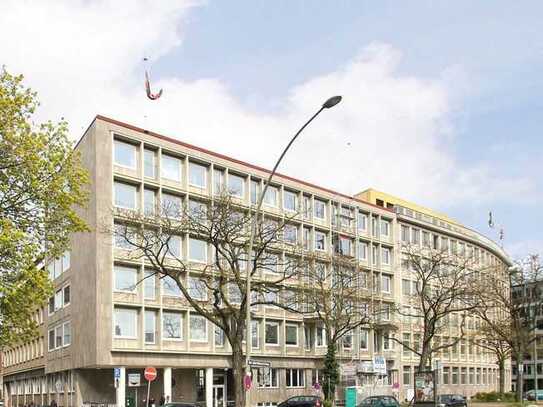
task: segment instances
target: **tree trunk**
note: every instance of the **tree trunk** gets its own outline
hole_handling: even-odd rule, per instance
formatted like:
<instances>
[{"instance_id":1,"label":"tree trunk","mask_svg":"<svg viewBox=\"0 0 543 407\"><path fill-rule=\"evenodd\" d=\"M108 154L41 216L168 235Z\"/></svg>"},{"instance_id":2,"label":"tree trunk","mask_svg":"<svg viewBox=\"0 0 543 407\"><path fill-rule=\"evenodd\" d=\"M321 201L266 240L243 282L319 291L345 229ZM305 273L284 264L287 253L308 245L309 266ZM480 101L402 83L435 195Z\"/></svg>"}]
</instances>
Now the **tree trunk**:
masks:
<instances>
[{"instance_id":1,"label":"tree trunk","mask_svg":"<svg viewBox=\"0 0 543 407\"><path fill-rule=\"evenodd\" d=\"M517 377L516 396L518 401L522 401L523 399L523 390L524 380L523 365L523 361L522 354L518 354L516 355Z\"/></svg>"},{"instance_id":2,"label":"tree trunk","mask_svg":"<svg viewBox=\"0 0 543 407\"><path fill-rule=\"evenodd\" d=\"M245 367L245 363L244 354L241 345L241 340L240 343L236 345L232 345L232 361L233 365L234 393L235 407L244 407L246 401L247 393L244 386ZM253 377L252 390L256 384Z\"/></svg>"},{"instance_id":3,"label":"tree trunk","mask_svg":"<svg viewBox=\"0 0 543 407\"><path fill-rule=\"evenodd\" d=\"M419 360L418 371L422 371L431 370L431 366L429 366L430 358L430 350L427 348L423 348L421 354L421 355Z\"/></svg>"},{"instance_id":4,"label":"tree trunk","mask_svg":"<svg viewBox=\"0 0 543 407\"><path fill-rule=\"evenodd\" d=\"M503 358L499 358L499 376L500 374L499 383L499 393L501 394L505 393L505 361Z\"/></svg>"}]
</instances>

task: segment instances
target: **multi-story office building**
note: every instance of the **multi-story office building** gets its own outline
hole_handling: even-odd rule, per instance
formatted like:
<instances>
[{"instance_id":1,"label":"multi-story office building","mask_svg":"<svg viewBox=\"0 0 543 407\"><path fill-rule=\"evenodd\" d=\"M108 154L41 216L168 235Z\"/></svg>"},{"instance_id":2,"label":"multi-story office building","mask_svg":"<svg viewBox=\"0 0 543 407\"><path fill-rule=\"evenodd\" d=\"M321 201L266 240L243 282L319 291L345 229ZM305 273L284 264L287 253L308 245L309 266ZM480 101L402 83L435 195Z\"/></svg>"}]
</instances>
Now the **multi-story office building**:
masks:
<instances>
[{"instance_id":1,"label":"multi-story office building","mask_svg":"<svg viewBox=\"0 0 543 407\"><path fill-rule=\"evenodd\" d=\"M90 204L81 213L93 231L72 236L71 251L47 265L55 287L55 294L45 309L39 310L40 336L31 343L17 345L6 351L4 361L4 385L6 401L12 406L50 403L54 398L60 407L96 403L141 406L147 394L142 375L144 366L155 366L159 377L151 384L151 396L158 401L162 395L173 401L200 401L208 406L225 407L231 398L233 378L229 347L223 336L208 321L193 313L169 279L147 278L144 284L134 284L146 275L147 262L127 259L122 248L104 229L104 225L114 225L116 218L115 205L134 210L143 210L151 201L174 200L187 204L192 201L208 202L226 185L247 208L255 204L255 190L270 173L265 169L132 126L98 116L76 146L90 175ZM402 241L425 245L426 239L441 249L457 244L477 254L482 262L509 264L507 256L496 244L478 233L423 208L370 189L352 197L283 175L277 175L263 211L275 215L304 208L296 218L296 239L306 253L318 253L322 262L329 265L334 249L334 240L341 238L342 255L352 255L367 284L359 287L383 312L375 329L361 328L343 340L338 352L342 362L342 385L358 385L388 393L395 391L404 399L412 385L412 375L417 360L389 337L417 340L416 330L392 312L399 303L409 275L402 267ZM322 328L316 320L280 309L261 306L255 313L252 346L252 358L272 363L266 375L255 374L255 389L250 394L252 405L272 406L292 395L314 393L313 384L319 380L326 344ZM467 394L495 388L497 381L496 366L490 356L471 344L463 342L442 357L441 381L447 390ZM185 258L196 256L202 261L210 261L210 251L185 236L179 240L179 254ZM386 374L376 376L373 361L384 358ZM458 334L453 326L448 335Z\"/></svg>"}]
</instances>

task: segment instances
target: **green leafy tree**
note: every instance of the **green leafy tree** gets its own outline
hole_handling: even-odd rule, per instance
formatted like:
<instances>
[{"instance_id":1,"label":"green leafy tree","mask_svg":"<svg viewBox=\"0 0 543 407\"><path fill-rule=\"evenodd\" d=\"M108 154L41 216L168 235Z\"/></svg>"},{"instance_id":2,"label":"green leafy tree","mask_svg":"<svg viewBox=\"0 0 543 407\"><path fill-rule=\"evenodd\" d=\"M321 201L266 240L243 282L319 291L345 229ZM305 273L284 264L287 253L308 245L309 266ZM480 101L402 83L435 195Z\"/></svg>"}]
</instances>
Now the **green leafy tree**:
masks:
<instances>
[{"instance_id":1,"label":"green leafy tree","mask_svg":"<svg viewBox=\"0 0 543 407\"><path fill-rule=\"evenodd\" d=\"M339 364L337 360L336 353L336 343L329 343L327 347L327 351L324 362L323 377L323 392L325 396L326 400L334 400L335 390L336 392L336 387L339 381Z\"/></svg>"},{"instance_id":2,"label":"green leafy tree","mask_svg":"<svg viewBox=\"0 0 543 407\"><path fill-rule=\"evenodd\" d=\"M12 75L4 67L0 71L0 350L9 344L25 340L34 335L36 326L32 317L37 307L42 306L50 294L51 289L47 274L42 265L49 259L57 257L68 248L70 235L75 232L87 231L87 226L77 213L78 207L83 207L87 201L86 185L88 181L87 172L81 167L79 156L74 152L72 142L67 138L68 128L66 122L37 124L32 120L38 104L36 93L24 86L22 75Z\"/></svg>"}]
</instances>

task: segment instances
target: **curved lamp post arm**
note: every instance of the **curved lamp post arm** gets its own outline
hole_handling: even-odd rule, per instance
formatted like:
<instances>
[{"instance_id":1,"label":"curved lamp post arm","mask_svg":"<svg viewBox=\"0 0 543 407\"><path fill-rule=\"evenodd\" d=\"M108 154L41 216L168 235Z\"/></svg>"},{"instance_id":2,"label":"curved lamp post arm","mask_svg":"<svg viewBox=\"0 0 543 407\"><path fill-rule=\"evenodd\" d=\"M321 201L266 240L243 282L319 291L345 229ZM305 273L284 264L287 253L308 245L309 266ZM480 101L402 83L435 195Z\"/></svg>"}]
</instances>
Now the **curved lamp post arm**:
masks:
<instances>
[{"instance_id":1,"label":"curved lamp post arm","mask_svg":"<svg viewBox=\"0 0 543 407\"><path fill-rule=\"evenodd\" d=\"M245 352L246 356L245 360L246 374L250 375L250 368L249 364L252 341L252 331L250 314L251 312L251 278L253 271L253 253L254 240L260 214L260 210L267 190L275 174L278 167L291 146L301 133L324 109L328 109L334 106L340 102L342 98L341 96L335 96L328 99L321 107L298 131L292 138L283 151L274 166L258 199L255 215L252 220L247 256L248 260L246 283L246 296L245 300L246 316L246 348ZM249 405L249 398L246 396L246 405Z\"/></svg>"}]
</instances>

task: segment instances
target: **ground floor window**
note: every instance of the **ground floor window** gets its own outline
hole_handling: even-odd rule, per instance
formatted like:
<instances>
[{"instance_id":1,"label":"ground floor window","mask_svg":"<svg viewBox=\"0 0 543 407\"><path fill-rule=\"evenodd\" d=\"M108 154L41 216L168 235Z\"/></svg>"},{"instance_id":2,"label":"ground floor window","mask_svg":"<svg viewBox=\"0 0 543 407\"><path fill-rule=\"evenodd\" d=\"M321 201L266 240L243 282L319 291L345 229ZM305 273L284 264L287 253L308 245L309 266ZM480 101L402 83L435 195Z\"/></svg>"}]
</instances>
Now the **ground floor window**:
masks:
<instances>
[{"instance_id":1,"label":"ground floor window","mask_svg":"<svg viewBox=\"0 0 543 407\"><path fill-rule=\"evenodd\" d=\"M411 366L404 366L403 369L403 382L404 386L407 385L411 385Z\"/></svg>"},{"instance_id":2,"label":"ground floor window","mask_svg":"<svg viewBox=\"0 0 543 407\"><path fill-rule=\"evenodd\" d=\"M259 368L257 369L253 369L253 376L257 384L257 387L264 388L278 388L278 369L274 368Z\"/></svg>"},{"instance_id":3,"label":"ground floor window","mask_svg":"<svg viewBox=\"0 0 543 407\"><path fill-rule=\"evenodd\" d=\"M286 387L305 387L305 373L304 369L285 369L286 375Z\"/></svg>"}]
</instances>

